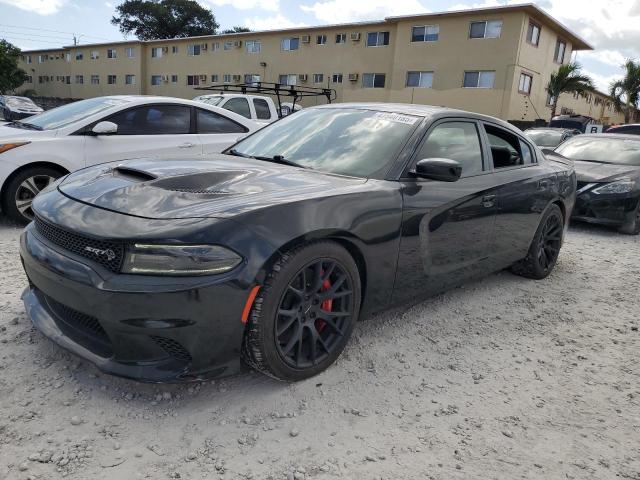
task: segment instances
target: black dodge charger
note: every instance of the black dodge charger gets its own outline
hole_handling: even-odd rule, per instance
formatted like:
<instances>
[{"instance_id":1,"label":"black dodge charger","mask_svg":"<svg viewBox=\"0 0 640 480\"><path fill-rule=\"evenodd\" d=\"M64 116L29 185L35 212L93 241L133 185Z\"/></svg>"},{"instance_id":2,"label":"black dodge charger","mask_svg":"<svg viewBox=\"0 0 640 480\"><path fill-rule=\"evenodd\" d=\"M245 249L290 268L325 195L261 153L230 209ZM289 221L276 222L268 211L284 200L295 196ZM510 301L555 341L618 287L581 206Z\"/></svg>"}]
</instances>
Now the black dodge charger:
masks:
<instances>
[{"instance_id":1,"label":"black dodge charger","mask_svg":"<svg viewBox=\"0 0 640 480\"><path fill-rule=\"evenodd\" d=\"M21 237L21 254L30 285L22 296L29 316L38 329L59 345L94 363L105 372L146 381L185 381L232 374L244 363L278 379L297 380L317 374L335 361L345 347L357 320L392 305L407 304L466 281L508 267L527 278L544 279L555 265L574 201L576 180L570 161L548 159L518 130L495 118L454 110L416 105L340 104L306 109L254 133L223 154L203 159L150 159L100 165L70 174L43 191L33 203L35 218Z\"/></svg>"}]
</instances>

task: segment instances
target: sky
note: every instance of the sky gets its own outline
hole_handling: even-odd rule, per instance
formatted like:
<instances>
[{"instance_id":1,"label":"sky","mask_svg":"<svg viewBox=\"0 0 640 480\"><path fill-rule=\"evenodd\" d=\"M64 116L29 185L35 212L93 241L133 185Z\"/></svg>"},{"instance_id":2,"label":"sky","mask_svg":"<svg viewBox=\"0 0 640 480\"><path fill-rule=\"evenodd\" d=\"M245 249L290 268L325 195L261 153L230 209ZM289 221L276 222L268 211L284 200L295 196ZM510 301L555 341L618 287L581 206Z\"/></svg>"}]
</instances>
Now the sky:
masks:
<instances>
[{"instance_id":1,"label":"sky","mask_svg":"<svg viewBox=\"0 0 640 480\"><path fill-rule=\"evenodd\" d=\"M203 5L212 9L222 29L237 25L247 26L253 30L261 30L381 19L386 16L446 11L509 4L524 3L523 0L488 0L482 1L446 0L197 0ZM607 91L610 83L621 76L621 64L628 58L640 59L640 0L532 0L536 4L593 45L594 52L577 52L577 60L594 80L599 89ZM120 0L0 0L0 38L5 38L23 49L52 48L72 44L74 35L82 43L124 40L123 35L109 22Z\"/></svg>"}]
</instances>

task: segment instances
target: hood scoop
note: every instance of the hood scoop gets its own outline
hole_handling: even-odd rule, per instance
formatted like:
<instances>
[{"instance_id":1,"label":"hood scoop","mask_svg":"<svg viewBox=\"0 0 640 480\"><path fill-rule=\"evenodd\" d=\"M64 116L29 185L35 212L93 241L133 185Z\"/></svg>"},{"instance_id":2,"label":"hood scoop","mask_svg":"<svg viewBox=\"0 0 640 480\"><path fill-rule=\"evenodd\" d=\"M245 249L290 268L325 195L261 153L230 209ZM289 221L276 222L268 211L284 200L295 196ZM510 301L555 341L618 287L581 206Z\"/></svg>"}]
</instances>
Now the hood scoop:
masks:
<instances>
[{"instance_id":1,"label":"hood scoop","mask_svg":"<svg viewBox=\"0 0 640 480\"><path fill-rule=\"evenodd\" d=\"M114 172L123 176L138 180L145 181L155 180L158 177L146 171L130 167L122 166L118 166L113 169Z\"/></svg>"},{"instance_id":2,"label":"hood scoop","mask_svg":"<svg viewBox=\"0 0 640 480\"><path fill-rule=\"evenodd\" d=\"M202 195L225 195L233 193L228 191L218 190L201 189L189 188L173 188L168 190L183 193L188 193Z\"/></svg>"}]
</instances>

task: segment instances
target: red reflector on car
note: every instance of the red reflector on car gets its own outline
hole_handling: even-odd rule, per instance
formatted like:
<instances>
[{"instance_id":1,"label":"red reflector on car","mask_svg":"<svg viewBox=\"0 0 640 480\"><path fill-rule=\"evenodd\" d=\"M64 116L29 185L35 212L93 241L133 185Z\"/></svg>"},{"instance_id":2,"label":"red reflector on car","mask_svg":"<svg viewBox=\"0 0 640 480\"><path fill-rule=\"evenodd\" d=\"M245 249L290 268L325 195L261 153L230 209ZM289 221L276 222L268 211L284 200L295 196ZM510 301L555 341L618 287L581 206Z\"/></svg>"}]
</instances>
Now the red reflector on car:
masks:
<instances>
[{"instance_id":1,"label":"red reflector on car","mask_svg":"<svg viewBox=\"0 0 640 480\"><path fill-rule=\"evenodd\" d=\"M254 301L260 289L260 285L255 285L251 290L248 297L242 313L241 321L244 325L247 323L249 314Z\"/></svg>"}]
</instances>

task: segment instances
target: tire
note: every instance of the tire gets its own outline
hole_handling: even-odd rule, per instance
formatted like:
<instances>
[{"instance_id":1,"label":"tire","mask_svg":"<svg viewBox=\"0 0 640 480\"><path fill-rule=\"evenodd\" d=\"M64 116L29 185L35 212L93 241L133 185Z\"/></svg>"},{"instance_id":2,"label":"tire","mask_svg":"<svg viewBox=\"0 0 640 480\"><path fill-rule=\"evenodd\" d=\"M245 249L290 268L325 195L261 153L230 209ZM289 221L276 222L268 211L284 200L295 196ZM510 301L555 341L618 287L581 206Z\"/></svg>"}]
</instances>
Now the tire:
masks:
<instances>
[{"instance_id":1,"label":"tire","mask_svg":"<svg viewBox=\"0 0 640 480\"><path fill-rule=\"evenodd\" d=\"M2 201L3 211L13 220L24 225L33 219L33 212L31 208L31 202L39 192L53 181L62 176L62 172L50 167L35 167L25 169L12 178L6 186Z\"/></svg>"},{"instance_id":2,"label":"tire","mask_svg":"<svg viewBox=\"0 0 640 480\"><path fill-rule=\"evenodd\" d=\"M3 111L3 116L4 120L8 122L12 121L12 118L10 112L6 110Z\"/></svg>"},{"instance_id":3,"label":"tire","mask_svg":"<svg viewBox=\"0 0 640 480\"><path fill-rule=\"evenodd\" d=\"M639 200L635 210L632 212L628 221L620 227L618 231L623 234L632 235L636 235L640 234L640 200Z\"/></svg>"},{"instance_id":4,"label":"tire","mask_svg":"<svg viewBox=\"0 0 640 480\"><path fill-rule=\"evenodd\" d=\"M544 279L551 273L557 261L562 242L564 227L564 218L561 210L556 204L552 204L546 211L541 220L533 239L526 257L512 266L511 271L515 274L528 278L535 279Z\"/></svg>"},{"instance_id":5,"label":"tire","mask_svg":"<svg viewBox=\"0 0 640 480\"><path fill-rule=\"evenodd\" d=\"M317 241L296 248L284 254L277 260L255 300L249 317L242 348L243 359L248 365L264 374L283 381L298 381L314 376L334 363L346 346L359 315L361 295L360 279L356 263L346 249L332 241Z\"/></svg>"}]
</instances>

